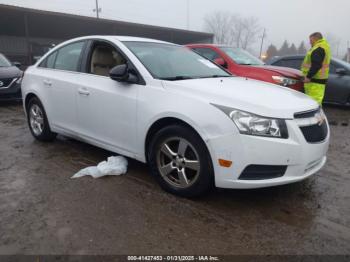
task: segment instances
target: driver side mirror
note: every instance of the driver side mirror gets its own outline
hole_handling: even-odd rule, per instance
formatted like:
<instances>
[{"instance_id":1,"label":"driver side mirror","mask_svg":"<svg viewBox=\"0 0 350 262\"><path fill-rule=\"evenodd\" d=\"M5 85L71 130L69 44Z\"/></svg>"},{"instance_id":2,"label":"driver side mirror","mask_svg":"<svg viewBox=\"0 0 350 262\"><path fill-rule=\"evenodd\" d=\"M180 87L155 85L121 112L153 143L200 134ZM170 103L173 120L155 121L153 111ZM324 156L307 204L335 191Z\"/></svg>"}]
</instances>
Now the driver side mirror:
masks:
<instances>
[{"instance_id":1,"label":"driver side mirror","mask_svg":"<svg viewBox=\"0 0 350 262\"><path fill-rule=\"evenodd\" d=\"M129 71L127 64L121 64L123 65L118 65L112 68L109 73L110 78L114 80L119 82L136 83L138 82L138 78L135 73Z\"/></svg>"},{"instance_id":2,"label":"driver side mirror","mask_svg":"<svg viewBox=\"0 0 350 262\"><path fill-rule=\"evenodd\" d=\"M341 75L346 75L347 73L347 71L343 68L337 68L336 70L336 74Z\"/></svg>"},{"instance_id":3,"label":"driver side mirror","mask_svg":"<svg viewBox=\"0 0 350 262\"><path fill-rule=\"evenodd\" d=\"M215 58L213 62L220 66L225 67L223 68L227 68L227 64L225 60L222 58Z\"/></svg>"}]
</instances>

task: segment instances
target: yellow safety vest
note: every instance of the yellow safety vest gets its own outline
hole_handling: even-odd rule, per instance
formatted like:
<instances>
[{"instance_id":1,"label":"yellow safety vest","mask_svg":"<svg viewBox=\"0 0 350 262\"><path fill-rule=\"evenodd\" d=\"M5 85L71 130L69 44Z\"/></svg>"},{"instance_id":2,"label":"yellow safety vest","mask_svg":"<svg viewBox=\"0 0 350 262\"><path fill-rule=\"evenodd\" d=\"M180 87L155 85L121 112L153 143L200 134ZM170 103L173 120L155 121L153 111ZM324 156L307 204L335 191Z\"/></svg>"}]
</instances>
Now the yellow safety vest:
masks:
<instances>
[{"instance_id":1,"label":"yellow safety vest","mask_svg":"<svg viewBox=\"0 0 350 262\"><path fill-rule=\"evenodd\" d=\"M331 54L330 47L325 38L318 40L315 44L307 53L302 64L302 66L301 70L304 76L308 76L307 75L311 67L311 58L313 51L320 47L324 49L325 53L325 57L323 62L322 64L322 68L311 78L316 79L328 79L329 73L329 69L331 57Z\"/></svg>"}]
</instances>

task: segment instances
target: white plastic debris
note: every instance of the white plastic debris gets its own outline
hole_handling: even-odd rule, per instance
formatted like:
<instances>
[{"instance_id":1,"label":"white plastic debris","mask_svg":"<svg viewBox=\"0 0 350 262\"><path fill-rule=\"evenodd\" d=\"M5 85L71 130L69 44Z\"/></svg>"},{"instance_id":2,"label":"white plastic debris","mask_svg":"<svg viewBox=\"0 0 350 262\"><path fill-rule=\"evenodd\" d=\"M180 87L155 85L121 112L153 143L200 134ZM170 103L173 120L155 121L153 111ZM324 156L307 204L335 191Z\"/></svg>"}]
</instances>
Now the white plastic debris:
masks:
<instances>
[{"instance_id":1,"label":"white plastic debris","mask_svg":"<svg viewBox=\"0 0 350 262\"><path fill-rule=\"evenodd\" d=\"M111 156L113 157L108 157L107 161L100 162L97 166L93 166L85 168L81 170L70 178L77 178L85 176L92 176L93 178L97 178L105 176L110 176L114 175L115 176L119 175L124 174L127 172L127 167L128 163L126 158L121 156Z\"/></svg>"}]
</instances>

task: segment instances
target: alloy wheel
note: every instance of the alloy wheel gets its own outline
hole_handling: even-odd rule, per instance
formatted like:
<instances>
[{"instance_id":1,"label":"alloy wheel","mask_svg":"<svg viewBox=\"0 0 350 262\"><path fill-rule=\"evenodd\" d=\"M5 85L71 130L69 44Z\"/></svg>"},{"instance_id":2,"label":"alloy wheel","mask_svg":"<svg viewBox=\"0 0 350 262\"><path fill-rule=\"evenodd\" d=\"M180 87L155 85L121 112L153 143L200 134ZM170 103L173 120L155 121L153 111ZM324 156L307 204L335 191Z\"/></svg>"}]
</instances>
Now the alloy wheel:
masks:
<instances>
[{"instance_id":1,"label":"alloy wheel","mask_svg":"<svg viewBox=\"0 0 350 262\"><path fill-rule=\"evenodd\" d=\"M38 136L42 134L44 127L44 118L43 113L41 109L37 104L33 104L30 109L29 114L29 119L31 128L33 132L36 136Z\"/></svg>"},{"instance_id":2,"label":"alloy wheel","mask_svg":"<svg viewBox=\"0 0 350 262\"><path fill-rule=\"evenodd\" d=\"M157 152L157 166L161 175L166 182L176 187L183 188L187 188L194 184L198 178L200 173L200 161L198 153L191 143L186 140L186 139L178 137L172 137L163 142L160 146Z\"/></svg>"}]
</instances>

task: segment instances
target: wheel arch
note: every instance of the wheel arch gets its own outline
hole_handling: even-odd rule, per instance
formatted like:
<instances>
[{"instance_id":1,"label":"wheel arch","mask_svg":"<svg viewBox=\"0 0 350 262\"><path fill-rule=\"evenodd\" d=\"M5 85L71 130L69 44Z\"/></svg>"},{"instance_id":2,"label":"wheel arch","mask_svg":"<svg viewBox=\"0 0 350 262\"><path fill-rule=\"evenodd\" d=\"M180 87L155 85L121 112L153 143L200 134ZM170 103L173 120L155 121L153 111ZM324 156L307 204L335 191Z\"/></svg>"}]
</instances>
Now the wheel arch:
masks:
<instances>
[{"instance_id":1,"label":"wheel arch","mask_svg":"<svg viewBox=\"0 0 350 262\"><path fill-rule=\"evenodd\" d=\"M31 99L33 98L37 98L39 100L43 107L45 111L46 116L49 124L51 127L51 120L47 111L47 109L41 98L36 92L30 91L25 96L23 100L23 104L25 113L27 115L28 106Z\"/></svg>"},{"instance_id":2,"label":"wheel arch","mask_svg":"<svg viewBox=\"0 0 350 262\"><path fill-rule=\"evenodd\" d=\"M29 102L32 98L36 98L40 100L41 101L39 97L34 93L31 92L29 93L25 96L24 103L25 112L27 112Z\"/></svg>"},{"instance_id":3,"label":"wheel arch","mask_svg":"<svg viewBox=\"0 0 350 262\"><path fill-rule=\"evenodd\" d=\"M148 162L149 155L148 157L148 155L150 143L155 134L161 129L171 125L178 125L183 126L188 128L197 134L202 140L205 145L209 155L209 156L211 160L210 152L208 147L206 143L206 140L203 135L199 132L192 125L185 121L176 117L164 117L155 121L149 128L147 132L147 134L144 141L144 151L146 162Z\"/></svg>"}]
</instances>

